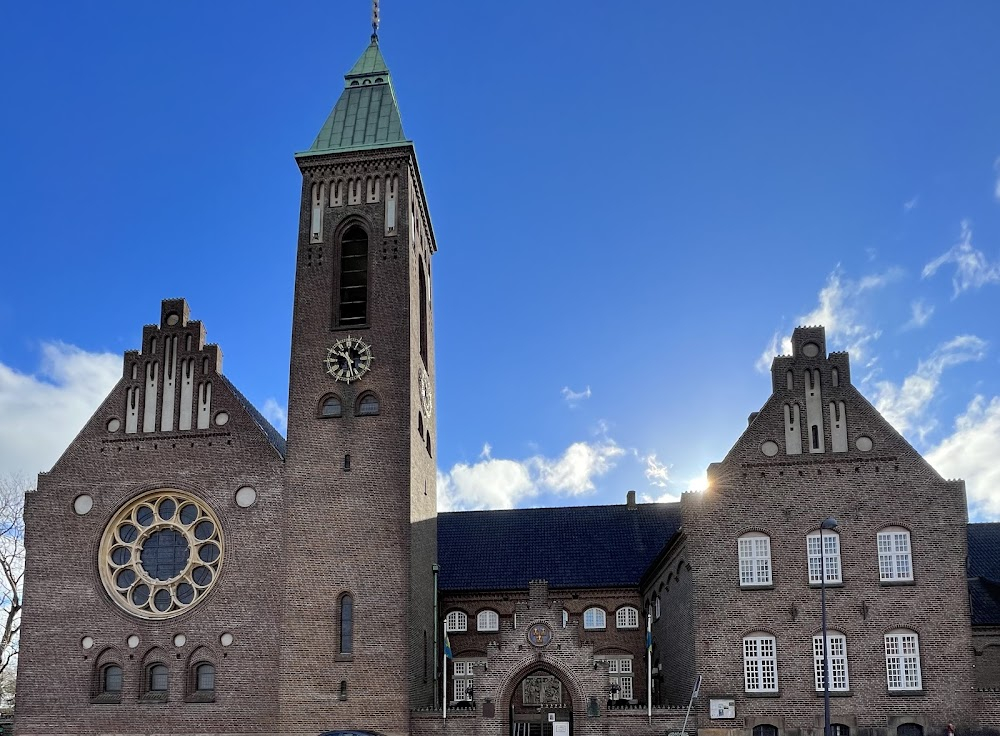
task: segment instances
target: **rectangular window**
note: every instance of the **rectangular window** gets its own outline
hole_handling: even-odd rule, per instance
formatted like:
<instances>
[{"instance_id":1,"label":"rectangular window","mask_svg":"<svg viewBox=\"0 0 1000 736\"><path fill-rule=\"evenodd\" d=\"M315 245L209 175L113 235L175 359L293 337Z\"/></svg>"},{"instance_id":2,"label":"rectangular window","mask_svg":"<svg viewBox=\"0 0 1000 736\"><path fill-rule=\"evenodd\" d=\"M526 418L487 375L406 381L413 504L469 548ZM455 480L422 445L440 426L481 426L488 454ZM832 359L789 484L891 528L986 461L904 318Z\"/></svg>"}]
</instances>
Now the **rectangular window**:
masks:
<instances>
[{"instance_id":1,"label":"rectangular window","mask_svg":"<svg viewBox=\"0 0 1000 736\"><path fill-rule=\"evenodd\" d=\"M740 581L741 586L768 585L772 583L769 538L762 534L751 534L738 538Z\"/></svg>"},{"instance_id":2,"label":"rectangular window","mask_svg":"<svg viewBox=\"0 0 1000 736\"><path fill-rule=\"evenodd\" d=\"M919 647L918 636L915 632L904 630L891 632L885 636L885 643L887 678L887 683L889 691L898 690L919 690L922 686L919 658Z\"/></svg>"},{"instance_id":3,"label":"rectangular window","mask_svg":"<svg viewBox=\"0 0 1000 736\"><path fill-rule=\"evenodd\" d=\"M454 660L454 673L453 692L455 701L471 701L474 695L473 690L473 661Z\"/></svg>"},{"instance_id":4,"label":"rectangular window","mask_svg":"<svg viewBox=\"0 0 1000 736\"><path fill-rule=\"evenodd\" d=\"M846 649L846 638L842 635L829 632L828 637L830 649L829 657L830 679L830 691L849 691L849 682ZM818 692L824 691L824 656L822 635L813 636L813 648L815 683L815 687Z\"/></svg>"},{"instance_id":5,"label":"rectangular window","mask_svg":"<svg viewBox=\"0 0 1000 736\"><path fill-rule=\"evenodd\" d=\"M774 637L766 635L748 637L744 638L744 660L745 688L746 692L758 692L762 693L777 692L776 654Z\"/></svg>"},{"instance_id":6,"label":"rectangular window","mask_svg":"<svg viewBox=\"0 0 1000 736\"><path fill-rule=\"evenodd\" d=\"M822 537L823 551L820 547L820 533L816 532L807 536L807 548L809 579L810 584L819 584L823 583L822 574L822 563L825 558L826 570L826 583L842 583L839 539L839 535L832 531L824 531Z\"/></svg>"},{"instance_id":7,"label":"rectangular window","mask_svg":"<svg viewBox=\"0 0 1000 736\"><path fill-rule=\"evenodd\" d=\"M601 662L607 662L609 677L609 698L616 699L630 700L634 699L633 678L633 658L618 658L596 657L595 660Z\"/></svg>"},{"instance_id":8,"label":"rectangular window","mask_svg":"<svg viewBox=\"0 0 1000 736\"><path fill-rule=\"evenodd\" d=\"M884 582L889 581L913 581L913 573L911 564L910 533L903 529L893 528L878 533L877 539L878 545L880 580Z\"/></svg>"}]
</instances>

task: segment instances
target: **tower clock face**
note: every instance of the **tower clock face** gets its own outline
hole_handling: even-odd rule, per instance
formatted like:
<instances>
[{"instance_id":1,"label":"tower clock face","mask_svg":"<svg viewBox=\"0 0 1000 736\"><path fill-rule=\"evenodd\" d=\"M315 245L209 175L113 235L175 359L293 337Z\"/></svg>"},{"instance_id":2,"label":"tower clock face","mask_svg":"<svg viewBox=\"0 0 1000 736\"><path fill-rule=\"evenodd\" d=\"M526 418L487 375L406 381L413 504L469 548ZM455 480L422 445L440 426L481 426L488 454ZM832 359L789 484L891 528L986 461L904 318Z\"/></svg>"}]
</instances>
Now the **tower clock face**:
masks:
<instances>
[{"instance_id":1,"label":"tower clock face","mask_svg":"<svg viewBox=\"0 0 1000 736\"><path fill-rule=\"evenodd\" d=\"M358 380L368 373L374 360L371 347L360 338L348 336L347 338L337 341L332 347L328 348L324 364L327 372L336 380L350 384L350 383Z\"/></svg>"},{"instance_id":2,"label":"tower clock face","mask_svg":"<svg viewBox=\"0 0 1000 736\"><path fill-rule=\"evenodd\" d=\"M425 370L421 369L419 376L419 393L421 405L425 414L429 417L433 411L433 397L430 379Z\"/></svg>"}]
</instances>

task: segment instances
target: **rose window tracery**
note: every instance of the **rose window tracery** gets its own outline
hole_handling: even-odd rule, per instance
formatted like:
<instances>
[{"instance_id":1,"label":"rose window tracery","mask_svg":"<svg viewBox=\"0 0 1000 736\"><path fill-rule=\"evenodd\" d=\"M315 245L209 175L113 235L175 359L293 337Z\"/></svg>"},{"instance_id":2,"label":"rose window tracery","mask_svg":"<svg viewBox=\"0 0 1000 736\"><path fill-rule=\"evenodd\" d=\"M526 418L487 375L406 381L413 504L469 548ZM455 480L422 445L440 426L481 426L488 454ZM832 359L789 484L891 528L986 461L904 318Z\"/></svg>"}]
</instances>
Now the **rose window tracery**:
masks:
<instances>
[{"instance_id":1,"label":"rose window tracery","mask_svg":"<svg viewBox=\"0 0 1000 736\"><path fill-rule=\"evenodd\" d=\"M178 615L194 606L207 594L217 579L221 568L223 549L221 526L216 515L206 503L187 493L173 488L146 493L122 507L105 529L100 550L101 577L106 589L116 604L133 614L146 618L162 619Z\"/></svg>"}]
</instances>

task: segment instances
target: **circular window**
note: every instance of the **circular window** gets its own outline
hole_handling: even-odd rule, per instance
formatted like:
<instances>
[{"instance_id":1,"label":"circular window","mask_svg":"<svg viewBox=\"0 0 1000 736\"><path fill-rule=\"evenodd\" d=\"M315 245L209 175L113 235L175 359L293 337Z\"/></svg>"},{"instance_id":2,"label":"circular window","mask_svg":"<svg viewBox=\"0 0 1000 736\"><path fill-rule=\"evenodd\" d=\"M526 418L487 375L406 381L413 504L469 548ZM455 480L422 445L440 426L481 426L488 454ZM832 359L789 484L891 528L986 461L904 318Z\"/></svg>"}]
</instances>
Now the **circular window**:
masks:
<instances>
[{"instance_id":1,"label":"circular window","mask_svg":"<svg viewBox=\"0 0 1000 736\"><path fill-rule=\"evenodd\" d=\"M130 635L127 640L128 647L133 649L138 647L140 640L137 635Z\"/></svg>"},{"instance_id":2,"label":"circular window","mask_svg":"<svg viewBox=\"0 0 1000 736\"><path fill-rule=\"evenodd\" d=\"M229 415L226 411L221 411L216 414L215 418L215 422L217 426L222 426L226 425L229 421Z\"/></svg>"},{"instance_id":3,"label":"circular window","mask_svg":"<svg viewBox=\"0 0 1000 736\"><path fill-rule=\"evenodd\" d=\"M92 497L88 494L81 494L75 498L73 504L74 512L78 515L85 515L93 509L94 502Z\"/></svg>"},{"instance_id":4,"label":"circular window","mask_svg":"<svg viewBox=\"0 0 1000 736\"><path fill-rule=\"evenodd\" d=\"M856 445L857 449L863 452L867 452L872 450L873 446L873 442L871 438L867 436L859 436L856 441Z\"/></svg>"},{"instance_id":5,"label":"circular window","mask_svg":"<svg viewBox=\"0 0 1000 736\"><path fill-rule=\"evenodd\" d=\"M130 502L115 515L105 530L101 544L100 563L102 582L114 601L125 610L144 618L162 619L181 614L202 599L218 577L222 562L223 544L220 524L213 511L202 501L182 491L169 489L148 493Z\"/></svg>"},{"instance_id":6,"label":"circular window","mask_svg":"<svg viewBox=\"0 0 1000 736\"><path fill-rule=\"evenodd\" d=\"M91 649L94 645L95 641L90 635L82 637L84 638L81 641L81 645L83 649L87 650Z\"/></svg>"},{"instance_id":7,"label":"circular window","mask_svg":"<svg viewBox=\"0 0 1000 736\"><path fill-rule=\"evenodd\" d=\"M762 443L761 448L761 452L765 455L769 457L776 455L779 449L778 445L773 441L769 440Z\"/></svg>"},{"instance_id":8,"label":"circular window","mask_svg":"<svg viewBox=\"0 0 1000 736\"><path fill-rule=\"evenodd\" d=\"M235 498L237 505L243 508L247 508L251 506L256 502L257 496L256 490L250 486L243 486L236 491Z\"/></svg>"},{"instance_id":9,"label":"circular window","mask_svg":"<svg viewBox=\"0 0 1000 736\"><path fill-rule=\"evenodd\" d=\"M819 353L819 346L815 343L810 342L802 345L802 352L804 356L809 358L816 357Z\"/></svg>"},{"instance_id":10,"label":"circular window","mask_svg":"<svg viewBox=\"0 0 1000 736\"><path fill-rule=\"evenodd\" d=\"M108 432L111 433L117 432L120 428L121 424L120 420L116 418L113 418L107 421L106 427Z\"/></svg>"}]
</instances>

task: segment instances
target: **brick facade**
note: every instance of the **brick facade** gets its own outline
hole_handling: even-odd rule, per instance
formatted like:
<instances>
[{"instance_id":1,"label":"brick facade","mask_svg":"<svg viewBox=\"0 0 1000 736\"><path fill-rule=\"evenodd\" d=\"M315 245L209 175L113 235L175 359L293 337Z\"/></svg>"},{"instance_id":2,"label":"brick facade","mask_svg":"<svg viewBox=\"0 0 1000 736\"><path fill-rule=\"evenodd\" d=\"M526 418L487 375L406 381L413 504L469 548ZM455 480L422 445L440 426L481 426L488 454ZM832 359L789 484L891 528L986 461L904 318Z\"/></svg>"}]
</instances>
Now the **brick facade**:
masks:
<instances>
[{"instance_id":1,"label":"brick facade","mask_svg":"<svg viewBox=\"0 0 1000 736\"><path fill-rule=\"evenodd\" d=\"M442 534L436 510L436 416L431 405L435 373L431 260L436 246L414 151L391 114L372 116L377 143L344 146L347 127L334 113L317 142L338 140L340 148L313 149L297 157L303 179L297 248L286 443L221 373L221 354L181 299L163 301L159 323L144 327L140 349L125 354L121 381L26 502L27 563L17 707L18 736L76 733L273 734L311 736L332 728L370 728L392 736L510 736L519 725L571 722L574 736L651 736L681 730L695 680L703 683L687 728L709 736L750 736L758 726L772 725L780 736L819 736L823 702L814 685L813 637L819 632L819 591L808 575L807 538L827 516L838 519L842 581L828 587L829 629L845 636L851 687L833 698L832 720L863 736L895 736L898 725L915 724L936 735L950 719L962 730L1000 725L1000 628L973 625L966 579L967 515L963 483L943 480L851 385L848 355L827 352L822 328L797 328L793 354L774 360L773 393L722 462L711 466L709 491L685 495L679 505L625 505L476 515L477 529L502 528L478 579L437 589L439 567L459 574L482 554L475 542L446 556L437 547L474 518L453 514ZM173 591L179 614L137 613L103 583L114 558L119 514L147 493L172 489L217 516L222 558L193 604L170 578L148 583ZM185 545L157 531L170 556L155 557L152 529L166 529L175 510L155 508L161 516L130 550L150 569L190 566L203 551L192 527ZM365 320L344 322L345 235L358 227L367 238ZM902 628L919 636L920 687L895 691L887 685L885 636ZM744 637L774 637L777 688L749 694L744 681ZM372 345L372 371L351 382L335 381L324 364L332 345L350 335ZM881 580L878 535L891 526L908 535L912 580ZM748 533L768 541L768 580L753 586L742 580L737 540ZM388 85L375 41L348 77L345 95L366 100L363 84ZM579 547L510 564L521 539L557 535ZM441 622L453 610L468 614L468 630L449 635L454 658L441 673ZM471 705L454 689L455 662L470 663ZM610 703L612 677L632 677L629 702ZM713 716L708 705L719 698L734 700L734 717ZM215 673L214 688L198 688L197 666L209 664ZM496 611L496 630L477 631L477 614ZM635 625L617 626L616 613L625 606L637 610ZM604 627L583 625L590 607L605 611ZM378 411L363 415L359 401L368 393L378 399ZM168 669L163 689L151 686L154 664ZM646 616L652 619L652 671L647 667ZM121 691L107 686L108 667L121 671ZM324 401L339 399L339 416L324 416ZM442 675L447 683L448 719L440 707ZM548 688L548 702L533 702L535 688Z\"/></svg>"}]
</instances>

